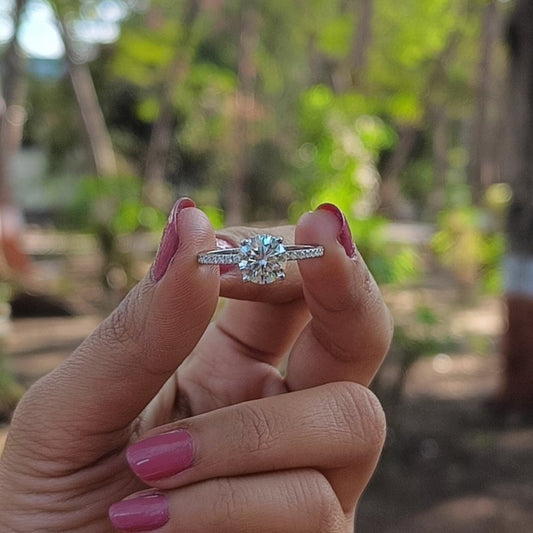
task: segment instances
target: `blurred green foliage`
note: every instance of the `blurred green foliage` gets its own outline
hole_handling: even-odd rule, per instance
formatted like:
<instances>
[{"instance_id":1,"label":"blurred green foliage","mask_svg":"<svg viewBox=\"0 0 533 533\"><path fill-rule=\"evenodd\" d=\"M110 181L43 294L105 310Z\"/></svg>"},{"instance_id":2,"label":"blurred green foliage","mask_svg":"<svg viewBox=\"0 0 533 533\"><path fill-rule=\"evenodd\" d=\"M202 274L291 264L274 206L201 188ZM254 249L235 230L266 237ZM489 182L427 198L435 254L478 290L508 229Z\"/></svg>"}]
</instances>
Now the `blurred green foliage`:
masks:
<instances>
[{"instance_id":1,"label":"blurred green foliage","mask_svg":"<svg viewBox=\"0 0 533 533\"><path fill-rule=\"evenodd\" d=\"M174 201L172 192L168 189L166 203L169 209L163 210L151 205L144 196L143 180L138 176L117 176L104 178L94 177L88 177L80 182L69 210L69 216L64 219L69 228L83 231L96 232L103 226L114 235L125 235L140 231L158 233L162 231L167 221L169 211ZM199 207L204 211L216 229L223 227L224 223L224 211L215 206L200 203ZM205 200L210 199L207 194Z\"/></svg>"},{"instance_id":2,"label":"blurred green foliage","mask_svg":"<svg viewBox=\"0 0 533 533\"><path fill-rule=\"evenodd\" d=\"M110 178L88 177L81 182L71 207L69 222L74 228L92 231L101 226L107 227L112 233L117 235L131 233L139 230L160 231L164 226L168 215L162 211L148 205L143 200L143 193L142 180L135 176L119 176Z\"/></svg>"},{"instance_id":3,"label":"blurred green foliage","mask_svg":"<svg viewBox=\"0 0 533 533\"><path fill-rule=\"evenodd\" d=\"M415 279L423 264L412 248L388 243L388 222L381 211L382 175L403 144L402 134L409 129L415 132L413 146L393 177L399 180L398 203L408 203L410 217L439 225L432 249L463 283L473 283L480 273L487 288L493 290L498 286L497 263L503 247L500 233L487 227L480 207L470 205L468 129L476 104L483 18L488 3L484 0L409 0L393 5L387 1L356 2L309 0L304 3L273 0L269 2L153 0L123 4L127 15L119 21L120 31L116 42L86 45L89 52L81 58L89 67L119 163L119 177L109 180L83 179L69 216L71 225L117 236L141 230L159 232L167 216L145 199L147 155L152 146L154 127L165 113L171 131L163 167L169 200L184 195L195 197L217 227L223 226L234 188L243 188L243 219L250 222L295 221L301 213L323 202L335 202L346 214L359 248L379 282L399 282ZM40 146L49 156L51 175L87 174L87 146L67 78L32 78L28 95L30 109L23 142ZM99 2L93 2L91 11L69 0L51 3L71 20L97 15ZM444 116L447 129L443 147L439 145L437 116ZM496 188L491 193L492 203L501 205ZM497 6L502 13L508 8L502 3ZM242 174L237 185L234 176Z\"/></svg>"},{"instance_id":4,"label":"blurred green foliage","mask_svg":"<svg viewBox=\"0 0 533 533\"><path fill-rule=\"evenodd\" d=\"M445 266L449 267L463 287L475 287L478 279L482 279L482 286L487 292L496 293L502 289L502 283L500 265L505 248L505 242L503 233L490 227L488 211L471 205L456 207L440 212L438 219L438 230L432 241L432 248Z\"/></svg>"},{"instance_id":5,"label":"blurred green foliage","mask_svg":"<svg viewBox=\"0 0 533 533\"><path fill-rule=\"evenodd\" d=\"M319 85L302 94L299 117L301 144L293 162L298 171L293 179L299 197L290 205L290 219L295 222L299 215L325 202L331 202L341 208L346 215L358 247L379 283L391 283L411 280L418 274L418 259L414 251L406 246L396 250L389 246L386 235L387 219L375 214L379 198L379 176L377 164L381 151L393 147L395 140L395 134L391 127L378 117L363 114L364 104L357 95L350 94L336 95L330 88Z\"/></svg>"},{"instance_id":6,"label":"blurred green foliage","mask_svg":"<svg viewBox=\"0 0 533 533\"><path fill-rule=\"evenodd\" d=\"M417 280L426 265L414 246L390 243L388 212L382 207L386 180L397 181L395 203L408 205L405 217L437 226L430 247L442 264L452 271L462 286L495 292L501 285L499 262L504 251L501 218L509 202L509 189L499 184L486 190L485 205L472 201L471 154L472 117L476 113L479 94L486 0L422 0L351 2L343 0L256 1L222 0L160 0L119 2L128 13L121 21L116 42L85 42L75 31L77 18L97 21L101 1L49 0L68 22L76 48L75 62L88 66L118 163L118 177L92 178L88 144L67 74L67 61L57 60L65 75L41 77L30 68L23 145L38 148L48 157L49 186L62 176L76 176L80 182L63 223L95 234L104 255L102 282L108 288L118 267L129 284L134 281L127 252L118 245L121 237L137 232L161 233L174 197L185 195L193 197L217 228L223 227L236 187L244 198L241 219L251 223L294 221L303 213L326 201L338 205L346 215L359 250L379 283L403 283ZM403 369L396 386L400 388L407 369L418 356L446 349L450 342L437 331L440 320L430 306L420 304L409 318L412 327L398 326L394 340ZM146 170L149 151L159 143L156 155L164 160L164 183L157 183L162 201L148 201L151 177ZM503 55L500 44L490 70L502 74ZM157 124L168 121L169 139L154 138ZM406 132L414 133L403 157ZM502 19L507 2L496 3ZM399 159L400 163L388 175L389 163ZM0 369L0 391L8 388ZM488 118L498 115L488 101Z\"/></svg>"}]
</instances>

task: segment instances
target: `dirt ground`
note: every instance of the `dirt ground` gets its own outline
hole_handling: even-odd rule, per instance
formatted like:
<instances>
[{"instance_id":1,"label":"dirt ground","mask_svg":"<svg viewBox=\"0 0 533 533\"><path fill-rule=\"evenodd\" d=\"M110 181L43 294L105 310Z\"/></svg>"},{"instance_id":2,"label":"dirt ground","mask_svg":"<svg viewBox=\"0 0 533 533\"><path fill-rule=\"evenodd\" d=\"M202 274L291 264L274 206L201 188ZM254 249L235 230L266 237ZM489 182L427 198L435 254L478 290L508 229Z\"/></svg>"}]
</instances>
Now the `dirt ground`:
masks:
<instances>
[{"instance_id":1,"label":"dirt ground","mask_svg":"<svg viewBox=\"0 0 533 533\"><path fill-rule=\"evenodd\" d=\"M485 403L496 389L498 370L495 357L486 355L453 356L446 366L438 359L420 361L413 367L407 384L408 392L389 431L389 438L377 472L361 503L359 515L359 531L387 533L419 532L444 533L523 533L533 531L533 428L512 419L503 424L490 416Z\"/></svg>"},{"instance_id":2,"label":"dirt ground","mask_svg":"<svg viewBox=\"0 0 533 533\"><path fill-rule=\"evenodd\" d=\"M409 290L389 296L394 313L400 320L417 304L427 302L439 309L440 314L448 317L445 328L455 337L465 339L453 353L439 353L420 358L408 371L401 401L387 407L389 426L387 443L376 473L360 504L358 516L358 533L524 533L533 531L533 426L517 419L495 420L486 408L486 403L496 392L499 381L498 338L502 328L500 304L498 298L483 298L468 306L453 304L454 296L440 286L429 290ZM53 368L95 327L99 320L90 299L95 297L95 290L87 290L87 297L74 290L78 316L68 318L36 318L15 320L6 341L9 362L19 381L27 386ZM70 260L87 286L88 259L74 254ZM0 450L8 430L5 424L0 430Z\"/></svg>"},{"instance_id":3,"label":"dirt ground","mask_svg":"<svg viewBox=\"0 0 533 533\"><path fill-rule=\"evenodd\" d=\"M497 354L499 334L502 330L500 302L496 299L484 299L469 309L455 312L451 325L457 334L488 340L489 351L482 353L472 351L452 355L442 354L419 359L408 372L403 399L389 418L389 434L383 455L375 475L360 504L358 523L358 532L402 533L524 533L533 531L533 426L518 417L495 418L486 404L497 391L500 378L500 361Z\"/></svg>"}]
</instances>

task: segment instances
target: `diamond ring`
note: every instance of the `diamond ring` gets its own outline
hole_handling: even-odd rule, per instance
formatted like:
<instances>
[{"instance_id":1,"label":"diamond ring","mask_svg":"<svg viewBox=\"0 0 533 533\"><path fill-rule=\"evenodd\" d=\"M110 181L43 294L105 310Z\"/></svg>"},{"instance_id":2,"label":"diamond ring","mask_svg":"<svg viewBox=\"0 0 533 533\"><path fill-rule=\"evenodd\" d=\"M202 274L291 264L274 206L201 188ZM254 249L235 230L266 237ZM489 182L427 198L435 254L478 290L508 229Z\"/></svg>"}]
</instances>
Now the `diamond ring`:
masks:
<instances>
[{"instance_id":1,"label":"diamond ring","mask_svg":"<svg viewBox=\"0 0 533 533\"><path fill-rule=\"evenodd\" d=\"M263 285L272 283L285 278L284 266L287 261L315 258L323 256L324 250L323 246L305 245L283 245L283 237L267 234L260 234L241 240L240 247L220 250L207 251L198 255L198 263L203 264L230 265L237 264L242 274L243 281Z\"/></svg>"}]
</instances>

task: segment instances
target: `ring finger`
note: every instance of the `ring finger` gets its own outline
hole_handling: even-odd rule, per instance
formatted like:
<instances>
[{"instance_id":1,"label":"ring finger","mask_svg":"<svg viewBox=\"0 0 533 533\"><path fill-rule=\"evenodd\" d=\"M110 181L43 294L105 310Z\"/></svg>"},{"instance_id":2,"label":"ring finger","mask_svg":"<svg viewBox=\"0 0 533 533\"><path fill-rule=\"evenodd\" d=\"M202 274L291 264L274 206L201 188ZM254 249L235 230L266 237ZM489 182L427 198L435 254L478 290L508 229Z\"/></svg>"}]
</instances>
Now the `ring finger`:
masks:
<instances>
[{"instance_id":1,"label":"ring finger","mask_svg":"<svg viewBox=\"0 0 533 533\"><path fill-rule=\"evenodd\" d=\"M109 515L114 526L122 531L157 531L161 533L194 532L211 533L285 533L289 531L293 533L345 533L347 521L353 519L352 515L346 517L331 486L322 474L312 469L301 469L239 477L211 479L200 483L166 492L154 491L145 491L113 505L110 509Z\"/></svg>"}]
</instances>

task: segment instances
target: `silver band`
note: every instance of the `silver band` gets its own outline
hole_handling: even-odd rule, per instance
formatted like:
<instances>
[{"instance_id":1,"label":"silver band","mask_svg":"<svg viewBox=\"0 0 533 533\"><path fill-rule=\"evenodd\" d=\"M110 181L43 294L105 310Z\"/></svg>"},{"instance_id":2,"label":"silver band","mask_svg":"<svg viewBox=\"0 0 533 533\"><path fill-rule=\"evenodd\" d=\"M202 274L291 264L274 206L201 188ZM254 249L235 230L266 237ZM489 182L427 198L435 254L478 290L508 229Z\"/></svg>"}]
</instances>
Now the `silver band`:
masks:
<instances>
[{"instance_id":1,"label":"silver band","mask_svg":"<svg viewBox=\"0 0 533 533\"><path fill-rule=\"evenodd\" d=\"M238 264L243 260L243 255L240 251L240 248L228 248L230 249L208 251L198 255L198 264L224 265ZM285 261L296 260L300 260L320 257L324 255L324 250L323 246L304 245L285 245Z\"/></svg>"},{"instance_id":2,"label":"silver band","mask_svg":"<svg viewBox=\"0 0 533 533\"><path fill-rule=\"evenodd\" d=\"M258 234L242 240L238 248L207 251L199 254L197 259L199 264L216 265L238 265L243 281L264 285L285 279L284 267L286 262L292 260L301 260L321 257L324 253L324 246L304 245L284 245L282 237L268 234Z\"/></svg>"}]
</instances>

